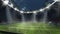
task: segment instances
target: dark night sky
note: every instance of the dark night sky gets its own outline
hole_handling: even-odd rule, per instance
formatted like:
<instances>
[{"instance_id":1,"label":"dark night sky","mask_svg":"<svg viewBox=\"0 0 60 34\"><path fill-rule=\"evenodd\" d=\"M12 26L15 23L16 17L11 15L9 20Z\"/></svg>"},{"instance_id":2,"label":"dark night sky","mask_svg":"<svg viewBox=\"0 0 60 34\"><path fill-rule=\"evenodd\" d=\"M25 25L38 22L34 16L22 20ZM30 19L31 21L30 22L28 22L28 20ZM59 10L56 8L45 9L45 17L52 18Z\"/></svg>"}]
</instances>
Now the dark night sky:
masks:
<instances>
[{"instance_id":1,"label":"dark night sky","mask_svg":"<svg viewBox=\"0 0 60 34\"><path fill-rule=\"evenodd\" d=\"M52 0L22 0L16 1L18 0L13 0L17 6L18 6L21 11L23 7L24 8L26 9L24 10L30 11L37 10L45 6L45 2L50 1Z\"/></svg>"}]
</instances>

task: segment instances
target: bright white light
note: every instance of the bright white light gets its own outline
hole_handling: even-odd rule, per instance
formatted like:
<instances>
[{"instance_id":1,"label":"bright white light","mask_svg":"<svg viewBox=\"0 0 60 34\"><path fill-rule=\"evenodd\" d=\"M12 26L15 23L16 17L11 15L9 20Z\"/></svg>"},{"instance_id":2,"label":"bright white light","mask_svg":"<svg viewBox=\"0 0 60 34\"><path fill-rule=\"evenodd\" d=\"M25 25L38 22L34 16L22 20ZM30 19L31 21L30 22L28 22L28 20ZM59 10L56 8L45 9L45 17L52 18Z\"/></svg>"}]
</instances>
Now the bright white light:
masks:
<instances>
[{"instance_id":1,"label":"bright white light","mask_svg":"<svg viewBox=\"0 0 60 34\"><path fill-rule=\"evenodd\" d=\"M2 0L4 5L8 5L9 1L10 0Z\"/></svg>"},{"instance_id":2,"label":"bright white light","mask_svg":"<svg viewBox=\"0 0 60 34\"><path fill-rule=\"evenodd\" d=\"M11 3L9 6L13 8L13 4Z\"/></svg>"},{"instance_id":3,"label":"bright white light","mask_svg":"<svg viewBox=\"0 0 60 34\"><path fill-rule=\"evenodd\" d=\"M27 12L25 13L29 13L31 12Z\"/></svg>"},{"instance_id":4,"label":"bright white light","mask_svg":"<svg viewBox=\"0 0 60 34\"><path fill-rule=\"evenodd\" d=\"M52 4L48 4L46 8L47 9L49 9L52 5L56 3L58 1L54 1Z\"/></svg>"},{"instance_id":5,"label":"bright white light","mask_svg":"<svg viewBox=\"0 0 60 34\"><path fill-rule=\"evenodd\" d=\"M20 11L20 13L25 13L22 11Z\"/></svg>"},{"instance_id":6,"label":"bright white light","mask_svg":"<svg viewBox=\"0 0 60 34\"><path fill-rule=\"evenodd\" d=\"M14 10L19 11L17 8L14 8Z\"/></svg>"},{"instance_id":7,"label":"bright white light","mask_svg":"<svg viewBox=\"0 0 60 34\"><path fill-rule=\"evenodd\" d=\"M49 9L51 5L52 4L48 4L46 8L47 9Z\"/></svg>"},{"instance_id":8,"label":"bright white light","mask_svg":"<svg viewBox=\"0 0 60 34\"><path fill-rule=\"evenodd\" d=\"M45 7L48 9L51 7L49 6Z\"/></svg>"},{"instance_id":9,"label":"bright white light","mask_svg":"<svg viewBox=\"0 0 60 34\"><path fill-rule=\"evenodd\" d=\"M46 9L43 9L45 8L41 9L38 11L42 12Z\"/></svg>"},{"instance_id":10,"label":"bright white light","mask_svg":"<svg viewBox=\"0 0 60 34\"><path fill-rule=\"evenodd\" d=\"M34 15L37 11L33 11Z\"/></svg>"}]
</instances>

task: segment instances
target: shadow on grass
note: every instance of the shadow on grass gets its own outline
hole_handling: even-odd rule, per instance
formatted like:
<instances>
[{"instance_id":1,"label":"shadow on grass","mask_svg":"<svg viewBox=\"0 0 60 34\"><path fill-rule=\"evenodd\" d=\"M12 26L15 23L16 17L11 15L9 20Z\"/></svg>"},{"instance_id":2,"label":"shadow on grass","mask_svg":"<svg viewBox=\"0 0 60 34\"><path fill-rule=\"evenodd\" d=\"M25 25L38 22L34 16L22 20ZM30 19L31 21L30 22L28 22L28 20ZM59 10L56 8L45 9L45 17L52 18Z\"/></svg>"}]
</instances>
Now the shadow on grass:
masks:
<instances>
[{"instance_id":1,"label":"shadow on grass","mask_svg":"<svg viewBox=\"0 0 60 34\"><path fill-rule=\"evenodd\" d=\"M17 33L13 32L1 31L0 30L0 34L23 34L21 33Z\"/></svg>"}]
</instances>

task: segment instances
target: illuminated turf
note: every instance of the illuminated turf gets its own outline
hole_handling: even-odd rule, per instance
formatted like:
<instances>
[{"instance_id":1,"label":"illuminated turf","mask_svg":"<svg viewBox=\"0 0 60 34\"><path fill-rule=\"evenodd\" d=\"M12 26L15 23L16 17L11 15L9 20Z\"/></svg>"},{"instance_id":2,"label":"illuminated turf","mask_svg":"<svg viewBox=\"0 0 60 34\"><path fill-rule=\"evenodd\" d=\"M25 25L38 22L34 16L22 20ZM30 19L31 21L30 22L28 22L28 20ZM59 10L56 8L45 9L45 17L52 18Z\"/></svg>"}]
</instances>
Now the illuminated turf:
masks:
<instances>
[{"instance_id":1,"label":"illuminated turf","mask_svg":"<svg viewBox=\"0 0 60 34\"><path fill-rule=\"evenodd\" d=\"M0 26L1 27L3 28L0 28L0 30L4 30L12 32L16 32L24 34L60 34L60 27L58 27L52 26L46 23L14 23L16 24L11 24L4 28L5 27Z\"/></svg>"}]
</instances>

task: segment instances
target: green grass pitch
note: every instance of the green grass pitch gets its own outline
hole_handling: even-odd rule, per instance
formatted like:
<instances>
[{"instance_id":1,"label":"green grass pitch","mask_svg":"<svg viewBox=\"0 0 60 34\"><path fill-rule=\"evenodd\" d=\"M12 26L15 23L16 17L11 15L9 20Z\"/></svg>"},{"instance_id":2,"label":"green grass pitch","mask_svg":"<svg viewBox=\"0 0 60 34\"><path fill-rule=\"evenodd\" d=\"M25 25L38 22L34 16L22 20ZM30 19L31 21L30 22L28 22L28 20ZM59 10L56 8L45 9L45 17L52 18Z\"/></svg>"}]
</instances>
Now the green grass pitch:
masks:
<instances>
[{"instance_id":1,"label":"green grass pitch","mask_svg":"<svg viewBox=\"0 0 60 34\"><path fill-rule=\"evenodd\" d=\"M60 26L56 27L52 25L47 24L49 23L13 23L15 24L4 25L0 25L0 30L4 31L15 32L25 34L60 34L60 27L58 27Z\"/></svg>"}]
</instances>

